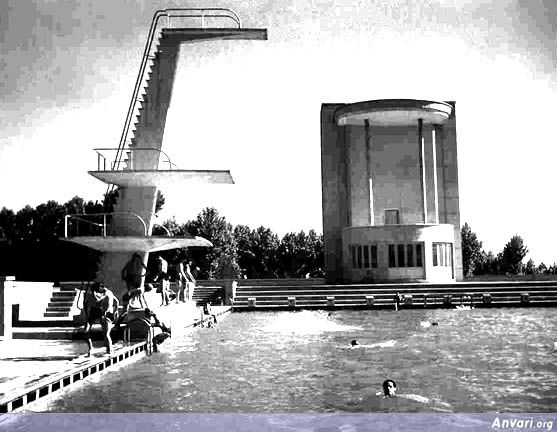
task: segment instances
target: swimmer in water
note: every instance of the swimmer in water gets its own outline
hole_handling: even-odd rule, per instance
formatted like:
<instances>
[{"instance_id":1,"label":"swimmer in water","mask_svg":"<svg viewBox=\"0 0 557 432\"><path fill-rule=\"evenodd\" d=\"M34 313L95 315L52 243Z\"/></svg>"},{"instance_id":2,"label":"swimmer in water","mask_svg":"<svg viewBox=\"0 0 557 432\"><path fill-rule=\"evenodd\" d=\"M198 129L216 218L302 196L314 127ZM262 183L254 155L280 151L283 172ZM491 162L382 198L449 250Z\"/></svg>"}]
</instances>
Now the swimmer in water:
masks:
<instances>
[{"instance_id":1,"label":"swimmer in water","mask_svg":"<svg viewBox=\"0 0 557 432\"><path fill-rule=\"evenodd\" d=\"M395 381L391 379L386 379L382 384L383 390L382 394L381 392L376 393L377 396L382 396L385 398L391 398L398 397L412 400L423 403L428 403L429 399L425 397L419 395L411 394L396 394L397 388Z\"/></svg>"},{"instance_id":2,"label":"swimmer in water","mask_svg":"<svg viewBox=\"0 0 557 432\"><path fill-rule=\"evenodd\" d=\"M361 346L359 342L357 341L359 340L352 340L350 345L351 345L352 348L356 348L360 346Z\"/></svg>"},{"instance_id":3,"label":"swimmer in water","mask_svg":"<svg viewBox=\"0 0 557 432\"><path fill-rule=\"evenodd\" d=\"M396 384L394 380L388 379L384 381L382 385L383 389L383 395L386 399L387 398L395 397L397 388Z\"/></svg>"}]
</instances>

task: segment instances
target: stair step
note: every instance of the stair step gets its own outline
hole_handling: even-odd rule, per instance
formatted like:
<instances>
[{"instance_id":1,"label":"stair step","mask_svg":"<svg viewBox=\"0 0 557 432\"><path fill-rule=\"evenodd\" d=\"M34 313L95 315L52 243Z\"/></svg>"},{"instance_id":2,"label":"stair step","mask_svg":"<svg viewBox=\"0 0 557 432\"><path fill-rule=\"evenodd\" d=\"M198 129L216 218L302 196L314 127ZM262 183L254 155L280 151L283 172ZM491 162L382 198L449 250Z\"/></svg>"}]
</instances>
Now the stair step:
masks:
<instances>
[{"instance_id":1,"label":"stair step","mask_svg":"<svg viewBox=\"0 0 557 432\"><path fill-rule=\"evenodd\" d=\"M63 306L59 307L53 306L49 306L46 308L46 312L70 312L71 310L71 306Z\"/></svg>"},{"instance_id":2,"label":"stair step","mask_svg":"<svg viewBox=\"0 0 557 432\"><path fill-rule=\"evenodd\" d=\"M48 301L51 303L73 303L75 296L69 297L71 296L54 296Z\"/></svg>"},{"instance_id":3,"label":"stair step","mask_svg":"<svg viewBox=\"0 0 557 432\"><path fill-rule=\"evenodd\" d=\"M76 293L74 292L53 292L52 295L52 299L68 299L72 300L75 297Z\"/></svg>"},{"instance_id":4,"label":"stair step","mask_svg":"<svg viewBox=\"0 0 557 432\"><path fill-rule=\"evenodd\" d=\"M67 312L45 312L43 316L46 317L58 317L56 318L64 317L68 317L69 313L69 311Z\"/></svg>"}]
</instances>

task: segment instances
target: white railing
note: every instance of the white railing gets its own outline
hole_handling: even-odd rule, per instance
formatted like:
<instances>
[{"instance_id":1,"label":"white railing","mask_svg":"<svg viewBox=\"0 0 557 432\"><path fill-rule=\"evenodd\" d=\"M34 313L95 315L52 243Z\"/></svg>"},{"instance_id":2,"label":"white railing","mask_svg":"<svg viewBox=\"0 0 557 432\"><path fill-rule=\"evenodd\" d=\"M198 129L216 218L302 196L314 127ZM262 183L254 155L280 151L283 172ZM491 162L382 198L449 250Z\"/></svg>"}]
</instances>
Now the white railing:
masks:
<instances>
[{"instance_id":1,"label":"white railing","mask_svg":"<svg viewBox=\"0 0 557 432\"><path fill-rule=\"evenodd\" d=\"M238 28L241 28L241 21L238 15L230 9L224 8L172 8L174 9L157 10L154 14L144 50L140 67L127 113L116 156L114 160L112 170L118 170L127 139L135 110L136 104L139 100L139 93L142 87L146 68L148 60L152 59L153 43L159 21L163 17L167 18L166 26L170 27L172 18L200 18L202 27L204 29L206 18L223 18L232 20L236 24ZM109 185L107 192L111 189Z\"/></svg>"},{"instance_id":2,"label":"white railing","mask_svg":"<svg viewBox=\"0 0 557 432\"><path fill-rule=\"evenodd\" d=\"M148 234L147 226L142 217L134 213L126 212L114 212L110 213L79 214L71 214L65 215L64 224L64 232L65 238L68 238L69 226L70 219L73 219L77 221L76 231L76 235L71 237L75 237L79 236L79 222L82 222L94 227L99 228L103 237L107 237L107 224L109 216L129 216L140 221L143 227L145 236L149 235ZM89 217L94 217L98 219L102 218L102 222L96 222L86 219Z\"/></svg>"},{"instance_id":3,"label":"white railing","mask_svg":"<svg viewBox=\"0 0 557 432\"><path fill-rule=\"evenodd\" d=\"M167 165L168 163L167 170L176 170L179 168L170 159L168 155L163 151L157 148L151 147L142 147L140 148L134 148L126 151L129 153L129 158L127 164L120 168L120 163L116 160L119 156L121 161L120 149L116 148L95 148L94 150L97 154L97 171L106 171L108 166L109 170L134 170L134 152L155 152L159 154L159 164ZM164 156L164 160L160 161L160 155ZM110 153L114 153L111 158Z\"/></svg>"}]
</instances>

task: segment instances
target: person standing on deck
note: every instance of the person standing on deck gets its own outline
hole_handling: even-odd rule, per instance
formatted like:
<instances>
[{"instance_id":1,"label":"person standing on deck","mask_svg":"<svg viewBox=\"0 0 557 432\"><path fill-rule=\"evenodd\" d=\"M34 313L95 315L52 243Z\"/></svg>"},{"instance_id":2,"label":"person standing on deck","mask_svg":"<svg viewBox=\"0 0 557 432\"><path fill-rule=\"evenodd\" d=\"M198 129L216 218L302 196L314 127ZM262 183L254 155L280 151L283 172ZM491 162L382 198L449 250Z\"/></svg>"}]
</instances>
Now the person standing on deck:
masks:
<instances>
[{"instance_id":1,"label":"person standing on deck","mask_svg":"<svg viewBox=\"0 0 557 432\"><path fill-rule=\"evenodd\" d=\"M131 258L126 264L122 270L121 274L122 280L126 281L126 284L128 291L141 287L142 278L147 274L147 268L144 264L141 255L138 253L134 253Z\"/></svg>"},{"instance_id":2,"label":"person standing on deck","mask_svg":"<svg viewBox=\"0 0 557 432\"><path fill-rule=\"evenodd\" d=\"M397 291L394 297L395 310L398 311L403 300L403 298L401 294Z\"/></svg>"},{"instance_id":3,"label":"person standing on deck","mask_svg":"<svg viewBox=\"0 0 557 432\"><path fill-rule=\"evenodd\" d=\"M92 326L96 321L100 321L102 328L106 347L108 355L112 353L112 341L110 335L112 329L117 315L119 303L114 294L101 283L95 282L89 291L85 294L84 301L84 312L86 320L84 331L88 346L88 356L90 356L93 348L90 332Z\"/></svg>"},{"instance_id":4,"label":"person standing on deck","mask_svg":"<svg viewBox=\"0 0 557 432\"><path fill-rule=\"evenodd\" d=\"M169 286L168 263L160 254L157 258L157 268L155 276L153 280L154 282L159 283L162 301L161 302L161 306L170 304Z\"/></svg>"},{"instance_id":5,"label":"person standing on deck","mask_svg":"<svg viewBox=\"0 0 557 432\"><path fill-rule=\"evenodd\" d=\"M188 285L187 283L186 298L189 300L191 300L193 296L193 292L195 287L196 281L192 273L192 268L193 262L190 260L188 260L185 266L185 276L186 274Z\"/></svg>"},{"instance_id":6,"label":"person standing on deck","mask_svg":"<svg viewBox=\"0 0 557 432\"><path fill-rule=\"evenodd\" d=\"M187 289L187 283L188 281L183 262L180 259L176 264L176 278L178 287L176 295L176 303L180 303L181 301L185 302L187 297L186 291Z\"/></svg>"}]
</instances>

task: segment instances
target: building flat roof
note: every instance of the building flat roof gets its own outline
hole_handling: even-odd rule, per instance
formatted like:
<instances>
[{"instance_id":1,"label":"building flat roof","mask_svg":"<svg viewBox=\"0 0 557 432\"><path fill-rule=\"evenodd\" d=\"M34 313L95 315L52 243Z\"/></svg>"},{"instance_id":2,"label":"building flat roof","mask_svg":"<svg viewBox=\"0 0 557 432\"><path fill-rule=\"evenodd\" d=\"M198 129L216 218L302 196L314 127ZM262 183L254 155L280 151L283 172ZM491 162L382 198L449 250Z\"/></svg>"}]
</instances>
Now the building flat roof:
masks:
<instances>
[{"instance_id":1,"label":"building flat roof","mask_svg":"<svg viewBox=\"0 0 557 432\"><path fill-rule=\"evenodd\" d=\"M443 102L425 100L403 99L382 99L343 105L336 110L335 119L337 125L342 126L352 125L353 126L364 126L367 119L370 126L410 126L417 125L420 118L424 124L441 124L446 121L452 112L453 108L449 103Z\"/></svg>"}]
</instances>

